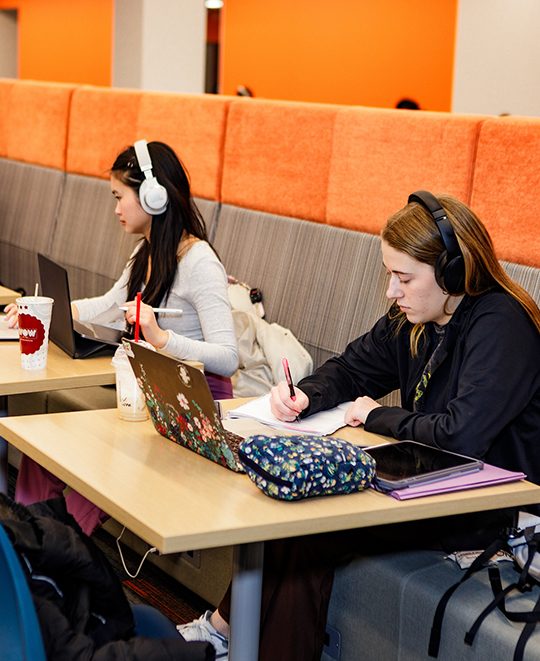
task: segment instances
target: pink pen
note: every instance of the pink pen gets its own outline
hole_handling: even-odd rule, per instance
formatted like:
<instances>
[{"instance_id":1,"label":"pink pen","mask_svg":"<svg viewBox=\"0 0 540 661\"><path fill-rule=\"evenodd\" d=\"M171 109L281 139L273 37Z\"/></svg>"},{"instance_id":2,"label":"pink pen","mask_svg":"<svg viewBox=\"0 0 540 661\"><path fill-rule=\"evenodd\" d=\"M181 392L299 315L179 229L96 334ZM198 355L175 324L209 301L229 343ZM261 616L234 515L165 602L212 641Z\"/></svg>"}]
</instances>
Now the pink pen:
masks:
<instances>
[{"instance_id":1,"label":"pink pen","mask_svg":"<svg viewBox=\"0 0 540 661\"><path fill-rule=\"evenodd\" d=\"M289 365L287 359L283 357L282 363L284 370L287 383L289 388L291 400L294 402L296 401L296 397L293 382L291 377ZM299 415L296 416L296 421L300 421Z\"/></svg>"}]
</instances>

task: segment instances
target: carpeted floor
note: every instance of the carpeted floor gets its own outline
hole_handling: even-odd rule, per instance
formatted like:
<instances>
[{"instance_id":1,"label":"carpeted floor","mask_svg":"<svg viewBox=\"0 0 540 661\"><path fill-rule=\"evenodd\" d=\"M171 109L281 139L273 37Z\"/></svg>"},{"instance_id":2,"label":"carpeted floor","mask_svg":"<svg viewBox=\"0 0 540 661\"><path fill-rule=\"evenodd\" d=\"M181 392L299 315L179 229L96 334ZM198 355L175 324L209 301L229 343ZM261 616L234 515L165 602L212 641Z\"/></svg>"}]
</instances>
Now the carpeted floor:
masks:
<instances>
[{"instance_id":1,"label":"carpeted floor","mask_svg":"<svg viewBox=\"0 0 540 661\"><path fill-rule=\"evenodd\" d=\"M104 530L99 530L91 536L94 541L106 555L122 583L126 595L130 603L137 604L148 604L158 609L175 624L187 622L197 618L208 609L213 610L211 605L147 560L143 564L140 572L135 579L130 578L122 566L115 538L109 533ZM121 543L122 551L127 568L131 574L135 574L142 557ZM8 494L13 498L17 471L11 465L9 469Z\"/></svg>"}]
</instances>

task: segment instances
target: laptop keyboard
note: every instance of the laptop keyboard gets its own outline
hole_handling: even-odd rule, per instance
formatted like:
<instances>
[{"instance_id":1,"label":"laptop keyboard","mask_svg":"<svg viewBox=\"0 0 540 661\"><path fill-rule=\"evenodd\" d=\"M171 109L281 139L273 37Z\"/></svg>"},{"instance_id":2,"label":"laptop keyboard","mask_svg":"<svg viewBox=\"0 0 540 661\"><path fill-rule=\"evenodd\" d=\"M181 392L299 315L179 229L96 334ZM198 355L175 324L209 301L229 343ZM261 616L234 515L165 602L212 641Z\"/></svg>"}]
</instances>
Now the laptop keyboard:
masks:
<instances>
[{"instance_id":1,"label":"laptop keyboard","mask_svg":"<svg viewBox=\"0 0 540 661\"><path fill-rule=\"evenodd\" d=\"M235 433L225 429L226 436L229 443L230 448L234 455L237 460L238 458L238 449L240 444L245 438Z\"/></svg>"}]
</instances>

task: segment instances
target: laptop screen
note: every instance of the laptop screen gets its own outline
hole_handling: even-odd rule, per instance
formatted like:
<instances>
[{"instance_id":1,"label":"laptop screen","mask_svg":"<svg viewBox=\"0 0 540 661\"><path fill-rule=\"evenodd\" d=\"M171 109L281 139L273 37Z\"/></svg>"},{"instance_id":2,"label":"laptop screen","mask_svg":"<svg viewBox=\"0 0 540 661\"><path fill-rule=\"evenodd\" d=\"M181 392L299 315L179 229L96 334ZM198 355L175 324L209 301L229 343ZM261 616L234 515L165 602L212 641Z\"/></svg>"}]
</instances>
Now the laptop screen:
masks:
<instances>
[{"instance_id":1,"label":"laptop screen","mask_svg":"<svg viewBox=\"0 0 540 661\"><path fill-rule=\"evenodd\" d=\"M64 268L39 253L38 260L42 295L54 299L53 311L49 333L50 340L70 355L74 356L76 351L73 330L73 324L67 272Z\"/></svg>"}]
</instances>

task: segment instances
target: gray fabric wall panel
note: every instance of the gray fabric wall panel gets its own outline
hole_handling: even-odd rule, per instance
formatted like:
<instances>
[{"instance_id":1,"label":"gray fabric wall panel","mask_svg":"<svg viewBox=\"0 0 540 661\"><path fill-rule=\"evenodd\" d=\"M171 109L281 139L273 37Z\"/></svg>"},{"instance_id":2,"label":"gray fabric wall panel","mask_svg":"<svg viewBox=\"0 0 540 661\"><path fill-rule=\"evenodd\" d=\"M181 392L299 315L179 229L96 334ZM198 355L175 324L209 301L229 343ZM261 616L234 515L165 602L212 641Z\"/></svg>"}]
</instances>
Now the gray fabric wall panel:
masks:
<instances>
[{"instance_id":1,"label":"gray fabric wall panel","mask_svg":"<svg viewBox=\"0 0 540 661\"><path fill-rule=\"evenodd\" d=\"M506 262L501 262L501 264L509 276L526 290L533 298L538 305L540 305L540 269Z\"/></svg>"},{"instance_id":2,"label":"gray fabric wall panel","mask_svg":"<svg viewBox=\"0 0 540 661\"><path fill-rule=\"evenodd\" d=\"M74 266L69 264L65 266L68 273L68 277L70 292L70 296L72 300L87 297L98 296L108 291L114 283L115 279Z\"/></svg>"},{"instance_id":3,"label":"gray fabric wall panel","mask_svg":"<svg viewBox=\"0 0 540 661\"><path fill-rule=\"evenodd\" d=\"M83 283L83 273L86 272L102 276L112 282L118 278L136 242L136 238L126 234L114 212L116 202L111 192L109 181L78 175L68 174L52 242L50 257L66 266L73 266L80 270ZM84 295L92 295L89 289L87 294L84 290Z\"/></svg>"},{"instance_id":4,"label":"gray fabric wall panel","mask_svg":"<svg viewBox=\"0 0 540 661\"><path fill-rule=\"evenodd\" d=\"M341 352L349 341L366 331L388 308L389 303L385 296L386 284L378 237L335 227L222 205L220 212L215 244L229 274L262 291L267 320L289 328L312 355L316 368L328 358Z\"/></svg>"},{"instance_id":5,"label":"gray fabric wall panel","mask_svg":"<svg viewBox=\"0 0 540 661\"><path fill-rule=\"evenodd\" d=\"M299 230L303 221L223 205L220 210L214 245L222 260L228 273L252 287L257 287L261 290L267 319L270 323L279 320L282 325L287 324L280 315L282 295L285 290Z\"/></svg>"},{"instance_id":6,"label":"gray fabric wall panel","mask_svg":"<svg viewBox=\"0 0 540 661\"><path fill-rule=\"evenodd\" d=\"M210 243L213 243L217 226L220 207L220 203L214 201L201 198L193 198L205 222L207 233Z\"/></svg>"},{"instance_id":7,"label":"gray fabric wall panel","mask_svg":"<svg viewBox=\"0 0 540 661\"><path fill-rule=\"evenodd\" d=\"M39 275L37 257L36 253L0 241L0 282L5 286L15 290L23 288L28 295L33 295L36 282L39 282Z\"/></svg>"},{"instance_id":8,"label":"gray fabric wall panel","mask_svg":"<svg viewBox=\"0 0 540 661\"><path fill-rule=\"evenodd\" d=\"M61 171L0 158L0 240L5 243L23 248L29 251L48 251L65 179L65 174Z\"/></svg>"},{"instance_id":9,"label":"gray fabric wall panel","mask_svg":"<svg viewBox=\"0 0 540 661\"><path fill-rule=\"evenodd\" d=\"M286 288L281 299L280 319L285 319L292 329L311 352L317 365L331 356L341 352L350 341L370 329L374 322L388 310L389 302L385 295L386 285L380 249L380 239L375 236L334 227L303 221L300 226L286 284Z\"/></svg>"}]
</instances>

